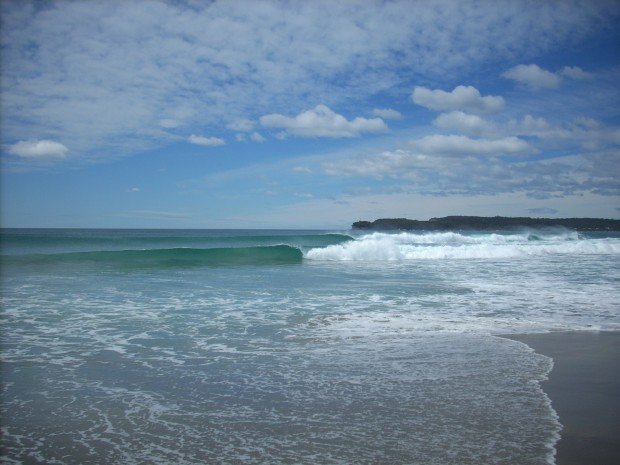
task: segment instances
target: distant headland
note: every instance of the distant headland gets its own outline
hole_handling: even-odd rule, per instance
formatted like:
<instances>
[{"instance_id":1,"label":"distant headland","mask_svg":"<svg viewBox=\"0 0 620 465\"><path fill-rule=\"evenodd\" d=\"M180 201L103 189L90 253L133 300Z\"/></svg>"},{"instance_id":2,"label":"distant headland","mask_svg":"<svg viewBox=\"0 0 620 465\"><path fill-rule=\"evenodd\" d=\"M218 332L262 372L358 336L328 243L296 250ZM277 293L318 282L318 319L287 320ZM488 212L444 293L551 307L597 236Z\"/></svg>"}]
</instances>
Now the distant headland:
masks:
<instances>
[{"instance_id":1,"label":"distant headland","mask_svg":"<svg viewBox=\"0 0 620 465\"><path fill-rule=\"evenodd\" d=\"M593 218L541 218L519 217L504 217L500 216L490 217L468 216L447 216L439 218L432 218L427 221L414 220L403 218L385 218L372 221L357 221L352 224L352 229L370 230L493 230L519 228L535 228L562 227L582 231L620 231L620 220Z\"/></svg>"}]
</instances>

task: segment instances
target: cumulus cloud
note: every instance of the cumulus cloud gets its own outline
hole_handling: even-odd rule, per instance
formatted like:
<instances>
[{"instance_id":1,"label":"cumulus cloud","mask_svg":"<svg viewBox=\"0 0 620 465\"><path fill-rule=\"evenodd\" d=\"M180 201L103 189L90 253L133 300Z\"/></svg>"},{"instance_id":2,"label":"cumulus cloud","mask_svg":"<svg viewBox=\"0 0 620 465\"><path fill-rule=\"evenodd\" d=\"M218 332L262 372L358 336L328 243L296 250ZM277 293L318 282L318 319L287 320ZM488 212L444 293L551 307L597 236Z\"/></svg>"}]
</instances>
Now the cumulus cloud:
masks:
<instances>
[{"instance_id":1,"label":"cumulus cloud","mask_svg":"<svg viewBox=\"0 0 620 465\"><path fill-rule=\"evenodd\" d=\"M516 131L525 134L536 134L545 133L553 130L552 126L545 118L541 117L535 117L528 114L523 117L521 121L517 123Z\"/></svg>"},{"instance_id":2,"label":"cumulus cloud","mask_svg":"<svg viewBox=\"0 0 620 465\"><path fill-rule=\"evenodd\" d=\"M534 89L553 88L558 87L561 81L559 76L534 64L524 65L526 64L520 64L504 72L502 76Z\"/></svg>"},{"instance_id":3,"label":"cumulus cloud","mask_svg":"<svg viewBox=\"0 0 620 465\"><path fill-rule=\"evenodd\" d=\"M373 115L383 119L392 120L399 120L403 118L403 116L399 111L391 109L373 109Z\"/></svg>"},{"instance_id":4,"label":"cumulus cloud","mask_svg":"<svg viewBox=\"0 0 620 465\"><path fill-rule=\"evenodd\" d=\"M62 159L66 158L68 148L61 143L49 140L35 140L20 141L8 147L8 152L23 158L37 159L52 158Z\"/></svg>"},{"instance_id":5,"label":"cumulus cloud","mask_svg":"<svg viewBox=\"0 0 620 465\"><path fill-rule=\"evenodd\" d=\"M490 139L472 139L468 137L460 135L436 135L438 134L424 137L410 142L411 146L416 150L425 154L432 154L446 156L493 156L515 154L522 154L532 150L528 143L523 140L516 137L507 137L500 139L488 140Z\"/></svg>"},{"instance_id":6,"label":"cumulus cloud","mask_svg":"<svg viewBox=\"0 0 620 465\"><path fill-rule=\"evenodd\" d=\"M440 114L433 122L436 126L446 129L449 129L464 133L476 135L481 135L488 132L496 131L494 124L476 115L465 113L461 111L455 111L453 112Z\"/></svg>"},{"instance_id":7,"label":"cumulus cloud","mask_svg":"<svg viewBox=\"0 0 620 465\"><path fill-rule=\"evenodd\" d=\"M575 67L565 66L560 73L564 76L579 80L584 79L590 79L594 77L593 74L585 71L579 67Z\"/></svg>"},{"instance_id":8,"label":"cumulus cloud","mask_svg":"<svg viewBox=\"0 0 620 465\"><path fill-rule=\"evenodd\" d=\"M192 134L187 140L192 144L204 146L216 146L225 145L225 140L217 137L209 137L199 136Z\"/></svg>"},{"instance_id":9,"label":"cumulus cloud","mask_svg":"<svg viewBox=\"0 0 620 465\"><path fill-rule=\"evenodd\" d=\"M370 133L379 132L387 130L387 126L383 120L379 118L369 119L358 117L350 121L343 116L336 113L325 105L320 104L313 109L301 113L294 117L289 117L279 114L273 114L262 116L260 120L261 125L268 128L279 128L283 129L290 134L301 137L330 137L334 138L345 137L356 137L363 133L370 132Z\"/></svg>"},{"instance_id":10,"label":"cumulus cloud","mask_svg":"<svg viewBox=\"0 0 620 465\"><path fill-rule=\"evenodd\" d=\"M482 96L478 90L472 86L461 86L456 87L453 91L447 92L439 89L433 90L423 87L415 87L411 97L414 103L430 109L439 111L462 110L472 113L488 113L500 111L504 106L504 99L499 96Z\"/></svg>"},{"instance_id":11,"label":"cumulus cloud","mask_svg":"<svg viewBox=\"0 0 620 465\"><path fill-rule=\"evenodd\" d=\"M563 78L568 78L576 80L586 80L594 78L593 74L585 71L581 68L576 66L566 66L556 73L542 68L535 64L520 64L508 70L501 75L504 77L513 80L527 87L537 90L548 88L557 88L561 83Z\"/></svg>"}]
</instances>

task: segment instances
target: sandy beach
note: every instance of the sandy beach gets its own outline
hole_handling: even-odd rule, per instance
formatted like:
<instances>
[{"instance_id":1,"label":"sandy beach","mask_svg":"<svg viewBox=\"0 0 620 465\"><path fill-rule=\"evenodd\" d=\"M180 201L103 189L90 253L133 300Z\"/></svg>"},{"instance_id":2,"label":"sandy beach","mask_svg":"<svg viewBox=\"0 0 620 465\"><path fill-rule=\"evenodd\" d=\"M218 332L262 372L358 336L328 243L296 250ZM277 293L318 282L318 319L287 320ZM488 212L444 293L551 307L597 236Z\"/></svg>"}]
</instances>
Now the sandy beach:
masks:
<instances>
[{"instance_id":1,"label":"sandy beach","mask_svg":"<svg viewBox=\"0 0 620 465\"><path fill-rule=\"evenodd\" d=\"M559 333L516 335L509 338L526 343L537 352L553 358L554 367L549 376L549 380L542 383L542 387L549 396L563 426L560 440L557 445L556 465L610 465L620 463L620 332L567 332Z\"/></svg>"}]
</instances>

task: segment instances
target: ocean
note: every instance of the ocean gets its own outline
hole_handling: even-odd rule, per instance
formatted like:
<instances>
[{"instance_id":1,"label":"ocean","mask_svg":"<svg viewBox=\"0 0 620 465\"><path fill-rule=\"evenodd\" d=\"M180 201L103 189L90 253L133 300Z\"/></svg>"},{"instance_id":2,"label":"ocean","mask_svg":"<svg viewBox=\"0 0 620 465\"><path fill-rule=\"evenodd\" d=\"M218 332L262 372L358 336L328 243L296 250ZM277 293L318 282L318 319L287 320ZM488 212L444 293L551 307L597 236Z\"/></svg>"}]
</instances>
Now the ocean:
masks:
<instances>
[{"instance_id":1,"label":"ocean","mask_svg":"<svg viewBox=\"0 0 620 465\"><path fill-rule=\"evenodd\" d=\"M104 464L552 464L561 424L540 384L551 371L553 360L502 334L572 330L620 330L620 235L616 233L583 233L560 229L483 232L402 232L237 230L4 230L1 237L2 293L2 463Z\"/></svg>"}]
</instances>

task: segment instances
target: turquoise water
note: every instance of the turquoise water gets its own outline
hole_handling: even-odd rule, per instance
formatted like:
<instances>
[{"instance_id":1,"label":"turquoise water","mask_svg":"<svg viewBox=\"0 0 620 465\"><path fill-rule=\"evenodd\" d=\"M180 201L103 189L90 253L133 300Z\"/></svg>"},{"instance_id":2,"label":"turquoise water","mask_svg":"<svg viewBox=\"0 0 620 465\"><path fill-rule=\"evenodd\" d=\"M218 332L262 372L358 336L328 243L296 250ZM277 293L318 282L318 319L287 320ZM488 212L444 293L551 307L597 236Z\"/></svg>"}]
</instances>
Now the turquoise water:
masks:
<instances>
[{"instance_id":1,"label":"turquoise water","mask_svg":"<svg viewBox=\"0 0 620 465\"><path fill-rule=\"evenodd\" d=\"M620 329L620 266L620 237L616 234L583 234L565 230L493 232L381 233L296 231L2 230L2 446L4 463L307 464L530 464L551 463L561 425L540 385L553 362L519 343L496 336L506 333L582 329Z\"/></svg>"}]
</instances>

